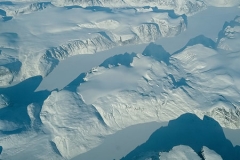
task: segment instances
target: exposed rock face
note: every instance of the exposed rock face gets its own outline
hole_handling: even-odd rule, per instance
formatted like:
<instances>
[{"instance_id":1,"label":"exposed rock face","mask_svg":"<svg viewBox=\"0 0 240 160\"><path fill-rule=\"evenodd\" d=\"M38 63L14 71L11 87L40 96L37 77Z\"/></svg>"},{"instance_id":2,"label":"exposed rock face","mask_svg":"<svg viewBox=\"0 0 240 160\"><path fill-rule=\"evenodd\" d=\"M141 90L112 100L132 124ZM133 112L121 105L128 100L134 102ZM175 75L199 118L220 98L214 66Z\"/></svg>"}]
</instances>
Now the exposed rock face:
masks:
<instances>
[{"instance_id":1,"label":"exposed rock face","mask_svg":"<svg viewBox=\"0 0 240 160\"><path fill-rule=\"evenodd\" d=\"M239 51L240 49L240 18L238 15L233 21L227 22L224 25L222 31L219 32L218 43L218 48L225 50L234 51L232 52Z\"/></svg>"}]
</instances>

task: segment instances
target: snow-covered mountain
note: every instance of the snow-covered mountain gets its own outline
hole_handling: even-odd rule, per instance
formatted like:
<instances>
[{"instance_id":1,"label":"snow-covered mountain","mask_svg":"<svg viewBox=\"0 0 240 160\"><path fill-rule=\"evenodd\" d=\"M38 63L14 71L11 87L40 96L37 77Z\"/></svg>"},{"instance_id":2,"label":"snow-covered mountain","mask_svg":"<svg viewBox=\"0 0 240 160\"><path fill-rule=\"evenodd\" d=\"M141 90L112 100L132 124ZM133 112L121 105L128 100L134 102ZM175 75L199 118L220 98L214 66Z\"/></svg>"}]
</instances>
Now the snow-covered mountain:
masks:
<instances>
[{"instance_id":1,"label":"snow-covered mountain","mask_svg":"<svg viewBox=\"0 0 240 160\"><path fill-rule=\"evenodd\" d=\"M173 160L177 160L180 156L182 159L189 160L193 159L196 160L201 160L201 156L200 158L197 153L193 151L194 150L187 146L177 146L172 149L172 150L168 152L164 152L160 153L160 155L159 159L164 160L172 159ZM222 160L222 157L220 156L215 152L204 146L202 150L202 156L203 156L205 160Z\"/></svg>"},{"instance_id":2,"label":"snow-covered mountain","mask_svg":"<svg viewBox=\"0 0 240 160\"><path fill-rule=\"evenodd\" d=\"M160 152L159 154L159 158L139 158L139 160L153 160L157 159L162 160L170 160L168 159L175 160L183 159L186 160L202 160L202 159L192 148L188 146L180 145L181 146L176 146L172 148L173 149L168 152ZM222 160L222 157L215 152L216 151L211 150L208 148L204 146L202 150L202 156L204 160Z\"/></svg>"},{"instance_id":3,"label":"snow-covered mountain","mask_svg":"<svg viewBox=\"0 0 240 160\"><path fill-rule=\"evenodd\" d=\"M12 69L1 63L5 68L1 67L0 71L3 76L0 81L0 86L8 86L12 83L17 83L31 77L39 75L45 77L58 65L59 61L73 55L94 53L123 45L147 43L163 37L172 37L181 33L187 29L187 17L199 12L207 8L207 2L200 0L160 0L148 1L144 0L140 1L132 0L123 1L117 0L96 0L73 0L52 0L44 2L37 0L33 0L21 1L16 0L7 2L0 2L1 29L0 33L1 51L1 56L6 54L5 58L14 59L18 64L17 69ZM229 7L238 3L228 1ZM211 4L217 4L222 2L211 2ZM84 18L77 18L79 14Z\"/></svg>"},{"instance_id":4,"label":"snow-covered mountain","mask_svg":"<svg viewBox=\"0 0 240 160\"><path fill-rule=\"evenodd\" d=\"M156 7L159 9L170 10L174 10L177 14L181 15L182 14L188 14L190 15L202 10L206 8L206 4L203 1L199 0L180 0L182 1L174 0L154 0L150 1L146 0L123 0L125 1L119 0L70 0L54 0L53 3L54 4L58 6L73 5L78 5L83 7L96 6L120 8L123 7L146 7L144 6Z\"/></svg>"},{"instance_id":5,"label":"snow-covered mountain","mask_svg":"<svg viewBox=\"0 0 240 160\"><path fill-rule=\"evenodd\" d=\"M142 54L128 53L111 57L90 71L81 75L61 91L53 91L49 97L44 101L40 113L35 105L28 105L27 114L30 118L30 125L41 124L37 128L44 131L50 137L44 137L45 141L49 140L49 146L54 146L54 151L63 157L69 159L74 157L100 144L105 136L127 127L135 124L156 121L168 121L176 118L184 113L194 113L201 117L204 115L209 115L218 121L222 126L230 128L240 128L239 105L238 97L240 92L238 87L239 75L237 68L239 59L239 53L223 53L216 51L216 45L212 40L203 36L199 36L191 40L184 48L172 55L168 53L160 46L152 43L144 50ZM0 141L3 146L3 155L8 156L13 146L9 145L8 141ZM36 118L41 123L35 123ZM17 130L16 129L13 122L13 130ZM34 144L28 141L24 143ZM37 118L39 113L41 119ZM45 152L50 152L47 148ZM9 148L5 146L8 143ZM226 65L222 63L224 61Z\"/></svg>"},{"instance_id":6,"label":"snow-covered mountain","mask_svg":"<svg viewBox=\"0 0 240 160\"><path fill-rule=\"evenodd\" d=\"M88 9L76 8L77 9L55 8L48 8L40 12L20 16L6 22L2 22L2 32L0 35L0 40L2 41L1 54L5 60L5 62L1 64L5 66L1 70L3 76L1 79L0 86L6 86L14 82L21 81L30 77L40 75L44 77L50 73L60 61L72 56L79 54L92 54L104 50L108 50L117 46L146 43L156 40L162 37L172 37L177 35L186 30L187 24L185 16L170 15L170 11L164 11L160 13L157 9L154 11L150 8L151 12L141 12L144 10L150 10L144 8L140 11L136 11L132 8L128 9L122 9L114 10L110 13L106 12L108 10L99 11L95 12ZM19 62L19 66L15 70L6 66L13 61ZM79 14L89 17L80 19L74 15ZM44 4L36 5L44 8ZM50 18L44 18L51 14ZM67 19L63 23L62 19ZM20 25L17 29L15 25ZM62 17L61 19L59 15L60 13ZM130 19L132 23L128 23Z\"/></svg>"},{"instance_id":7,"label":"snow-covered mountain","mask_svg":"<svg viewBox=\"0 0 240 160\"><path fill-rule=\"evenodd\" d=\"M202 158L195 152L189 147L187 146L177 146L172 149L172 150L168 152L164 152L160 153L159 160L167 160L171 159L174 160L178 160L180 157L185 160L201 160ZM211 150L208 148L204 146L202 150L202 155L204 159L205 160L222 160L221 156L216 153L216 152ZM148 159L151 160L151 159L152 158Z\"/></svg>"},{"instance_id":8,"label":"snow-covered mountain","mask_svg":"<svg viewBox=\"0 0 240 160\"><path fill-rule=\"evenodd\" d=\"M240 35L240 16L236 16L234 20L229 22L226 22L223 27L222 31L220 31L218 41L218 48L225 50L229 50L230 51L235 52L240 50L240 43L239 39Z\"/></svg>"},{"instance_id":9,"label":"snow-covered mountain","mask_svg":"<svg viewBox=\"0 0 240 160\"><path fill-rule=\"evenodd\" d=\"M204 0L205 3L209 5L220 7L225 7L236 6L240 4L239 0Z\"/></svg>"},{"instance_id":10,"label":"snow-covered mountain","mask_svg":"<svg viewBox=\"0 0 240 160\"><path fill-rule=\"evenodd\" d=\"M169 53L164 47L153 42L161 38L171 38L183 34L188 28L188 16L192 16L207 8L207 5L218 6L237 6L239 1L212 1L190 0L154 0L150 1L122 0L54 0L45 2L28 0L24 1L15 0L10 2L0 2L0 105L0 153L2 159L27 159L30 154L32 159L70 159L95 147L102 143L105 137L132 125L155 121L159 122L172 120L186 113L192 113L202 118L206 115L213 118L223 127L234 129L240 129L240 73L239 69L240 52L239 43L240 39L239 32L240 21L238 16L232 21L225 23L216 40L210 39L203 35L192 37L187 44L174 53ZM35 91L44 77L48 76L59 63L72 56L83 54L93 54L113 48L128 45L144 44L151 43L140 53L125 53L111 56L90 70L81 74L74 80L61 90L46 91ZM178 153L187 150L189 154L184 154L199 157L190 147L174 145L173 151L161 153L160 156L165 157L174 156ZM203 149L202 154L206 159L219 156L212 151L202 145Z\"/></svg>"},{"instance_id":11,"label":"snow-covered mountain","mask_svg":"<svg viewBox=\"0 0 240 160\"><path fill-rule=\"evenodd\" d=\"M142 54L129 54L127 53L109 58L98 67L92 69L91 71L81 75L71 84L61 91L54 91L44 103L40 115L44 127L48 130L51 135L52 139L62 156L70 158L78 154L80 150L84 151L89 149L100 142L99 137L93 135L97 132L104 136L135 124L156 121L168 121L177 117L184 113L194 113L201 117L204 115L208 115L214 118L224 127L236 129L240 127L240 104L237 97L239 97L239 72L237 68L240 57L239 52L235 53L222 53L217 51L213 41L203 36L200 36L193 39L182 49L171 56L162 47L151 43ZM74 145L67 148L65 144ZM80 115L84 115L84 123L83 121ZM89 139L87 141L81 138Z\"/></svg>"},{"instance_id":12,"label":"snow-covered mountain","mask_svg":"<svg viewBox=\"0 0 240 160\"><path fill-rule=\"evenodd\" d=\"M85 40L75 40L61 46L52 48L46 51L46 53L41 57L39 67L47 75L57 65L59 61L71 56L79 54L91 53L95 53L100 51L107 50L120 45L136 44L150 42L156 40L161 37L172 37L178 35L186 29L186 23L182 17L175 19L171 19L166 13L152 18L149 22L143 23L139 25L131 27L127 34L121 33L117 35L115 31L111 32L98 32L91 35L91 37ZM96 24L81 24L80 27L84 28L104 28L102 29L108 28L107 25L114 26L113 30L118 30L124 26L118 24L122 22L111 20L105 20L107 21L102 21ZM127 25L126 28L129 28Z\"/></svg>"},{"instance_id":13,"label":"snow-covered mountain","mask_svg":"<svg viewBox=\"0 0 240 160\"><path fill-rule=\"evenodd\" d=\"M5 12L5 15L3 16L15 17L22 14L28 14L33 12L40 11L47 8L54 7L51 3L52 2L39 2L35 1L31 2L24 2L24 0L21 4L21 2L17 2L16 5L13 1L13 4L10 0L9 2L1 3L0 1L0 6L1 10Z\"/></svg>"},{"instance_id":14,"label":"snow-covered mountain","mask_svg":"<svg viewBox=\"0 0 240 160\"><path fill-rule=\"evenodd\" d=\"M120 160L148 160L171 159L175 160L180 159L189 160L187 159L205 160L209 159L218 160L224 159L225 160L238 160L240 155L240 146L233 146L230 142L225 136L222 129L218 123L213 119L205 115L201 120L195 115L187 113L182 115L176 119L169 121L168 126L161 127L153 133L146 142L138 146L124 157Z\"/></svg>"}]
</instances>

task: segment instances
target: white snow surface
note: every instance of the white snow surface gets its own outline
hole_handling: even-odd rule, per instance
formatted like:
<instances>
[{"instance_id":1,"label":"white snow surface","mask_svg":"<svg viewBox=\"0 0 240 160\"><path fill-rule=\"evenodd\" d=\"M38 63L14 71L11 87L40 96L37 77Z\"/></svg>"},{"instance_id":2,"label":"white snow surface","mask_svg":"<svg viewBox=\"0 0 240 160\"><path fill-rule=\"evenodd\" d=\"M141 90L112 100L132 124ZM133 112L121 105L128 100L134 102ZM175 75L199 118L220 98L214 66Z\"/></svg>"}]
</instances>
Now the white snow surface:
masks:
<instances>
[{"instance_id":1,"label":"white snow surface","mask_svg":"<svg viewBox=\"0 0 240 160\"><path fill-rule=\"evenodd\" d=\"M98 6L102 7L119 8L123 8L127 7L138 8L149 6L152 7L157 7L160 9L169 10L173 10L178 14L188 14L190 15L202 10L202 9L206 8L206 4L201 0L180 0L182 1L176 0L150 0L152 1L144 0L123 0L125 1L119 0L52 0L51 3L56 6L76 6L87 7Z\"/></svg>"},{"instance_id":2,"label":"white snow surface","mask_svg":"<svg viewBox=\"0 0 240 160\"><path fill-rule=\"evenodd\" d=\"M46 76L58 65L59 61L66 59L67 57L79 54L90 54L109 49L119 46L131 44L139 44L154 41L162 37L171 37L179 34L186 30L186 19L183 19L183 15L190 16L207 8L207 3L202 0L151 0L150 2L146 0L80 0L51 0L47 1L33 0L15 0L0 2L1 29L0 34L0 38L2 54L11 55L12 51L16 52L13 57L22 64L16 72L10 68L0 68L1 79L0 80L0 86L8 86L12 83L17 83L26 79L37 75ZM224 2L224 6L235 6L238 4L232 1ZM220 1L213 1L214 6L219 6ZM169 12L171 16L167 16Z\"/></svg>"},{"instance_id":3,"label":"white snow surface","mask_svg":"<svg viewBox=\"0 0 240 160\"><path fill-rule=\"evenodd\" d=\"M159 160L200 160L203 158L200 158L198 154L195 152L194 151L191 147L183 145L173 147L169 152L160 152L159 155ZM204 160L222 160L221 156L216 153L215 151L211 150L208 148L204 146L203 145L202 153L201 153L204 158ZM152 160L151 158L147 158L144 160Z\"/></svg>"},{"instance_id":4,"label":"white snow surface","mask_svg":"<svg viewBox=\"0 0 240 160\"><path fill-rule=\"evenodd\" d=\"M56 145L57 149L63 157L67 158L71 158L87 151L96 146L96 144L100 144L102 137L108 134L110 134L109 129L102 120L99 114L94 106L84 104L78 94L66 91L59 92L53 92L49 98L44 102L45 107L42 108L40 116L45 128L47 129L52 138L52 142Z\"/></svg>"},{"instance_id":5,"label":"white snow surface","mask_svg":"<svg viewBox=\"0 0 240 160\"><path fill-rule=\"evenodd\" d=\"M159 160L161 159L162 160L201 160L201 159L194 150L190 147L182 145L174 147L168 152L161 152L160 155Z\"/></svg>"},{"instance_id":6,"label":"white snow surface","mask_svg":"<svg viewBox=\"0 0 240 160\"><path fill-rule=\"evenodd\" d=\"M240 50L240 43L239 38L240 40L240 16L236 16L234 20L229 22L226 22L224 26L222 31L219 34L218 44L218 48L235 52Z\"/></svg>"},{"instance_id":7,"label":"white snow surface","mask_svg":"<svg viewBox=\"0 0 240 160\"><path fill-rule=\"evenodd\" d=\"M240 128L240 103L239 99L240 89L239 62L240 58L239 45L239 16L228 25L225 25L219 35L217 43L202 36L195 38L184 48L171 55L161 47L151 43L143 53L128 53L111 57L98 66L78 78L77 83L73 83L58 91L52 91L50 96L41 104L31 103L24 107L28 119L30 123L19 126L14 118L13 122L9 119L0 121L0 144L3 148L2 159L26 159L28 155L33 155L33 159L70 159L99 145L105 137L131 125L155 121L160 122L172 120L184 113L194 113L200 117L206 114L214 118L224 127L235 129ZM138 1L132 0L120 1L54 0L49 2L33 1L21 1L15 0L11 2L0 2L0 87L7 87L12 83L16 83L37 75L47 76L59 62L71 56L79 54L92 54L118 46L151 42L163 37L173 37L187 30L186 15L190 16L208 7L202 0L182 0ZM9 105L18 106L4 95L0 93L0 111L11 111ZM209 1L209 5L222 6L224 1ZM214 153L205 148L203 153L215 158ZM155 6L169 11L153 12ZM239 5L234 1L228 1L227 6ZM171 9L178 15L171 16ZM191 149L187 148L193 157ZM25 126L26 130L21 131Z\"/></svg>"},{"instance_id":8,"label":"white snow surface","mask_svg":"<svg viewBox=\"0 0 240 160\"><path fill-rule=\"evenodd\" d=\"M204 160L223 160L221 156L216 153L215 151L211 150L208 148L204 146L202 149L202 154L201 152L202 156L203 154Z\"/></svg>"},{"instance_id":9,"label":"white snow surface","mask_svg":"<svg viewBox=\"0 0 240 160\"><path fill-rule=\"evenodd\" d=\"M202 160L202 159L191 147L184 145L174 146L169 152L160 152L159 155L159 160ZM201 155L204 159L205 160L222 160L222 157L214 151L205 146L203 146L202 150ZM149 155L145 155L144 157L139 158L139 160L154 160L151 158L145 158L148 157L153 157L151 156L157 157L156 153L149 153Z\"/></svg>"},{"instance_id":10,"label":"white snow surface","mask_svg":"<svg viewBox=\"0 0 240 160\"><path fill-rule=\"evenodd\" d=\"M212 6L223 7L227 7L236 6L240 4L240 1L238 0L204 0L205 3Z\"/></svg>"},{"instance_id":11,"label":"white snow surface","mask_svg":"<svg viewBox=\"0 0 240 160\"><path fill-rule=\"evenodd\" d=\"M43 104L42 110L40 116L44 127L51 136L51 140L55 143L56 147L64 158L71 158L100 144L101 140L100 136L104 137L117 131L132 125L154 121L168 121L177 117L184 113L194 113L201 117L206 114L217 120L222 126L235 129L240 127L240 120L239 113L240 109L239 94L239 72L237 68L240 57L240 53L222 53L210 47L198 43L187 47L183 50L171 56L168 63L167 54L161 46L150 44L143 54L127 54L113 56L105 61L98 67L94 68L83 76L81 82L77 83L71 84L61 91L54 91ZM203 42L205 37L200 37ZM194 38L193 41L200 38Z\"/></svg>"},{"instance_id":12,"label":"white snow surface","mask_svg":"<svg viewBox=\"0 0 240 160\"><path fill-rule=\"evenodd\" d=\"M51 157L51 159L70 159L99 145L105 137L131 125L155 121L168 121L176 118L185 113L194 113L201 117L206 114L214 118L224 127L235 129L240 127L240 103L238 98L240 93L239 82L240 74L238 68L240 56L239 52L222 52L222 50L217 50L211 40L203 36L199 36L191 40L188 45L181 50L171 55L160 46L152 43L144 50L142 54L128 53L111 57L107 59L97 67L77 78L76 82L70 84L62 90L58 91L53 91L49 97L44 101L40 114L40 119L42 123L40 128L46 135L39 134L34 131L25 132L20 134L1 135L0 142L4 149L2 154L3 158L13 159L24 154L28 154L32 153L32 146L39 148L46 154L39 156L40 153L36 151L36 159L43 159L47 157ZM39 116L35 110L35 104L30 104L27 108L27 113L31 121L31 126L38 126L39 124L36 120ZM13 131L19 128L16 124L8 121L1 121L1 130L6 131ZM21 137L21 141L17 144L8 142L15 142L17 137ZM46 145L47 147L41 148Z\"/></svg>"},{"instance_id":13,"label":"white snow surface","mask_svg":"<svg viewBox=\"0 0 240 160\"><path fill-rule=\"evenodd\" d=\"M1 77L0 82L0 86L7 86L13 82L18 82L30 77L38 75L47 76L55 67L60 61L72 56L79 54L91 54L118 46L133 44L139 44L154 41L162 37L170 37L175 36L186 30L186 22L182 16L172 18L169 16L167 11L162 13L154 12L138 12L131 8L127 8L112 10L110 14L107 9L98 11L82 8L49 7L45 7L45 3L36 6L42 7L41 12L34 12L30 14L21 14L8 21L2 21L1 24L0 38L1 46L0 45L1 55L6 55L8 61L11 57L17 61L21 62L21 66L19 66L19 70L15 71L1 65L0 71ZM13 13L24 13L19 11ZM77 16L81 14L81 18ZM4 11L4 6L2 10Z\"/></svg>"}]
</instances>

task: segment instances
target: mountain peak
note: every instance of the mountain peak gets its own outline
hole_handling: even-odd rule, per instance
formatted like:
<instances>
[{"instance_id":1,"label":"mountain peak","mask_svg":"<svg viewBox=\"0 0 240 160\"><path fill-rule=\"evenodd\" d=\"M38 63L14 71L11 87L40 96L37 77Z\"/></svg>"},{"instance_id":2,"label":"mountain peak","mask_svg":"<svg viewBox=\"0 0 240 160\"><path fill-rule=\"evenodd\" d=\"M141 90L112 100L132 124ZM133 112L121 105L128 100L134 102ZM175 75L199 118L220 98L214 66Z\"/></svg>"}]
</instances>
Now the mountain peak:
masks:
<instances>
[{"instance_id":1,"label":"mountain peak","mask_svg":"<svg viewBox=\"0 0 240 160\"><path fill-rule=\"evenodd\" d=\"M127 67L131 67L131 63L133 62L133 58L138 56L135 54L137 53L130 53L132 54L127 53L123 53L125 54L121 54L113 56L107 59L101 64L98 66L102 67L109 68L113 66L116 66L123 65Z\"/></svg>"},{"instance_id":2,"label":"mountain peak","mask_svg":"<svg viewBox=\"0 0 240 160\"><path fill-rule=\"evenodd\" d=\"M170 54L160 45L158 45L154 43L150 43L145 49L142 54L142 55L151 57L160 62L165 62L163 63L169 64L169 60Z\"/></svg>"}]
</instances>

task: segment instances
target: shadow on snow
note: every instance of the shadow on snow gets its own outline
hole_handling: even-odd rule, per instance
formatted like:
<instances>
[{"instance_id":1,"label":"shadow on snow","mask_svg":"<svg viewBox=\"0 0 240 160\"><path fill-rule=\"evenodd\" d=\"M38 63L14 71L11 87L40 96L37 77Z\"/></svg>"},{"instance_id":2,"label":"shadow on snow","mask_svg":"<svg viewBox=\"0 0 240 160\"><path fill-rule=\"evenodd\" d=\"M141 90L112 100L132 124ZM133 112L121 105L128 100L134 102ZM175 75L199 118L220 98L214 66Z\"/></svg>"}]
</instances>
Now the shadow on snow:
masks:
<instances>
[{"instance_id":1,"label":"shadow on snow","mask_svg":"<svg viewBox=\"0 0 240 160\"><path fill-rule=\"evenodd\" d=\"M195 152L200 154L202 147L205 146L212 150L221 155L224 160L239 160L240 154L240 146L233 147L232 143L225 137L222 127L213 119L207 116L204 116L203 121L194 114L187 113L187 114L182 115L178 118L169 122L168 126L162 127L155 131L145 143L139 146L131 152L120 160L134 160L140 158L148 153L155 152L157 153L162 152L167 152L171 150L175 146L182 145L186 145L191 147Z\"/></svg>"}]
</instances>

